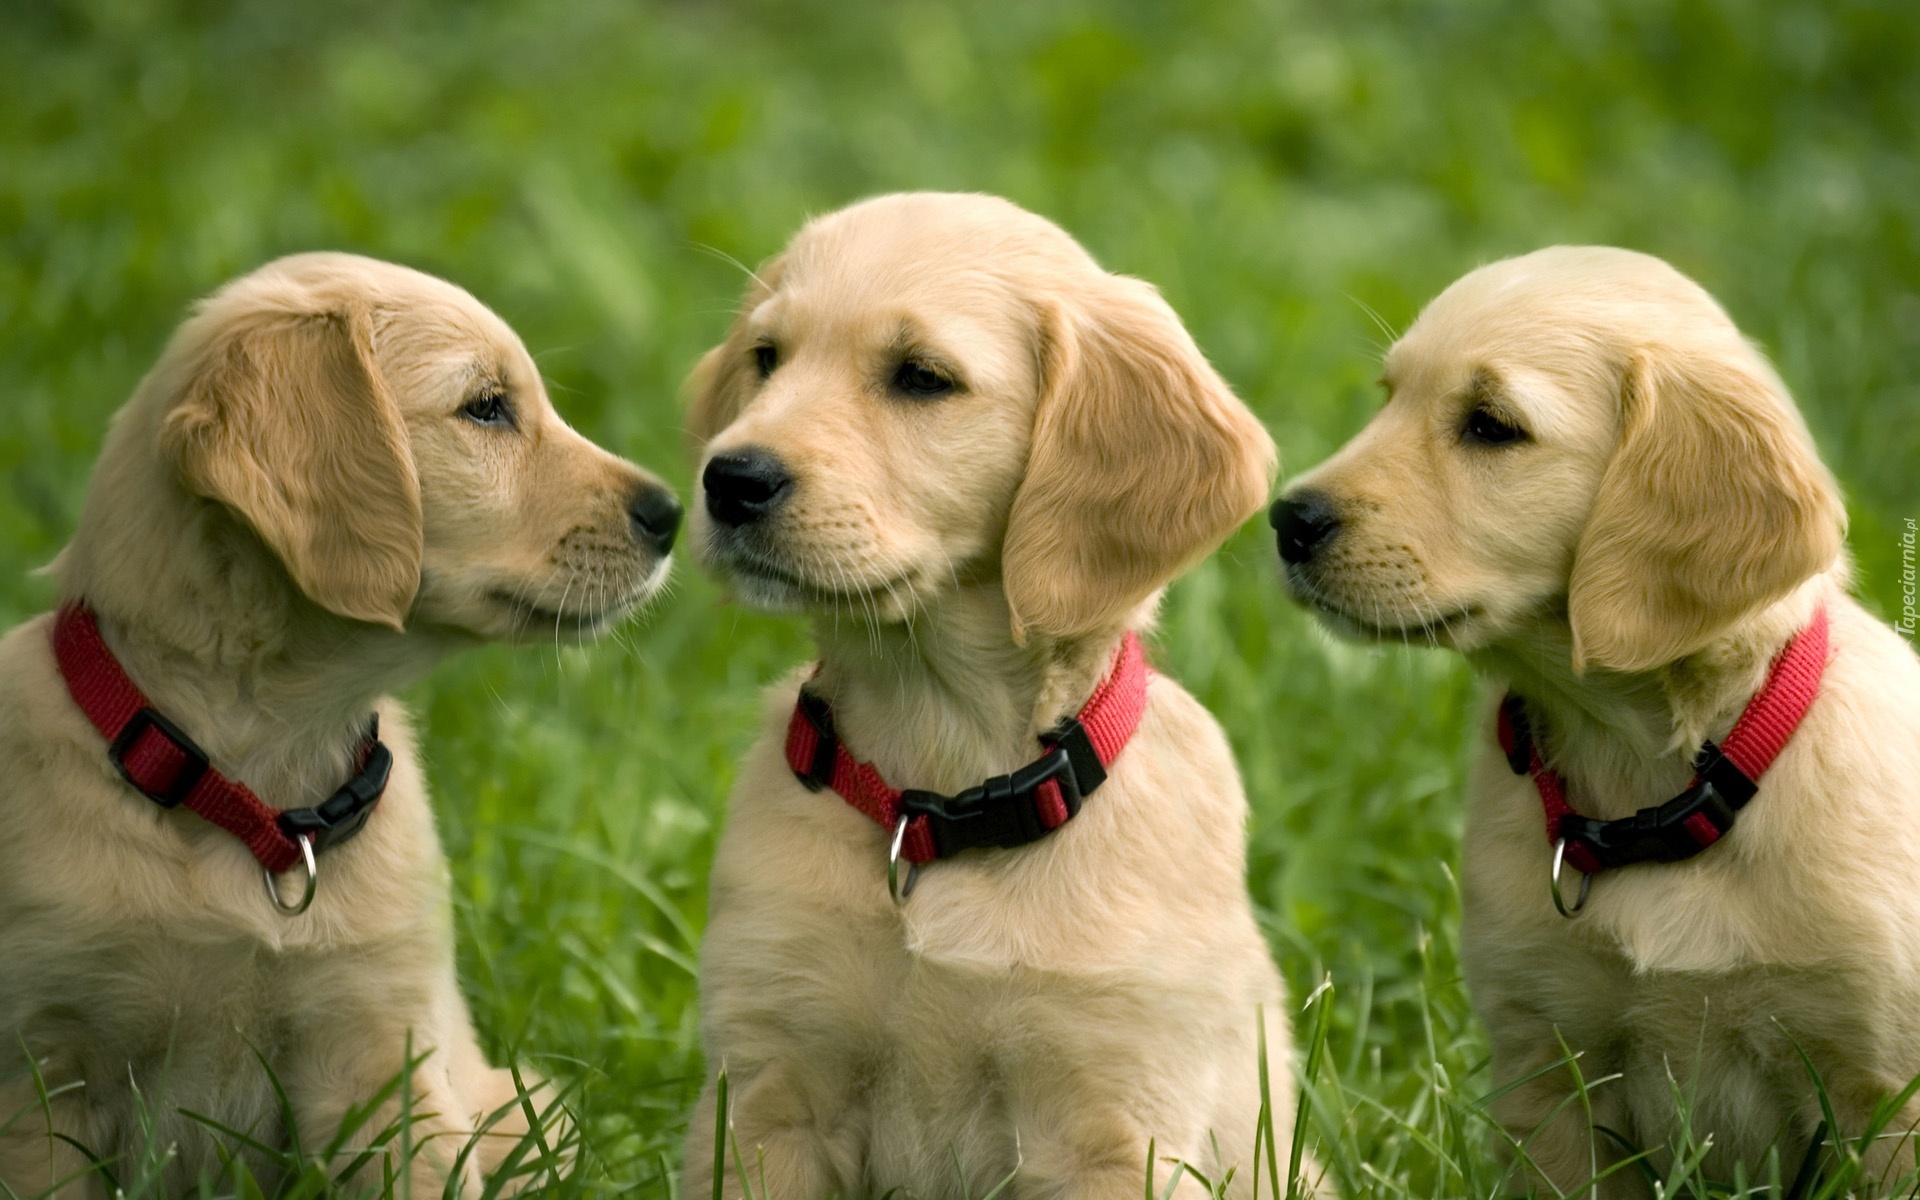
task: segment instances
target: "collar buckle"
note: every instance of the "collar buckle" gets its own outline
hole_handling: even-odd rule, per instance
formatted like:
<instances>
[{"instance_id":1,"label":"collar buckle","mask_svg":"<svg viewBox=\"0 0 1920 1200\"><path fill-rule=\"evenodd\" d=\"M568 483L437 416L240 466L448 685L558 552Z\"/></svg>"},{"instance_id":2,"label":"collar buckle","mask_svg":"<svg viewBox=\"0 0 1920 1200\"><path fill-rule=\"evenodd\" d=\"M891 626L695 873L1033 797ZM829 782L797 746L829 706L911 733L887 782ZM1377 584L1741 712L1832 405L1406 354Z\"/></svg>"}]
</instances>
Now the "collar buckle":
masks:
<instances>
[{"instance_id":1,"label":"collar buckle","mask_svg":"<svg viewBox=\"0 0 1920 1200\"><path fill-rule=\"evenodd\" d=\"M1061 785L1061 794L1069 817L1078 815L1083 797L1098 788L1106 780L1106 770L1088 732L1079 719L1071 716L1065 718L1042 739L1044 744L1048 744L1067 754L1070 768Z\"/></svg>"},{"instance_id":2,"label":"collar buckle","mask_svg":"<svg viewBox=\"0 0 1920 1200\"><path fill-rule=\"evenodd\" d=\"M1721 792L1713 780L1703 780L1662 805L1642 809L1627 818L1609 821L1574 814L1562 820L1561 835L1573 848L1581 849L1598 869L1609 869L1641 862L1674 863L1693 857L1732 830L1740 805Z\"/></svg>"},{"instance_id":3,"label":"collar buckle","mask_svg":"<svg viewBox=\"0 0 1920 1200\"><path fill-rule=\"evenodd\" d=\"M109 759L126 782L162 808L175 808L185 801L211 767L207 755L187 734L150 706L142 706L125 724L107 748ZM157 733L181 756L182 761L165 784L151 782L138 776L128 757L137 750L143 737L150 732Z\"/></svg>"},{"instance_id":4,"label":"collar buckle","mask_svg":"<svg viewBox=\"0 0 1920 1200\"><path fill-rule=\"evenodd\" d=\"M900 813L909 818L925 816L938 858L944 858L975 847L1014 848L1039 840L1051 830L1042 820L1036 806L1040 786L1049 781L1057 782L1069 813L1077 812L1085 791L1068 748L1057 745L1040 758L1009 775L996 776L952 796L916 789L901 792Z\"/></svg>"},{"instance_id":5,"label":"collar buckle","mask_svg":"<svg viewBox=\"0 0 1920 1200\"><path fill-rule=\"evenodd\" d=\"M1735 812L1743 807L1757 793L1758 783L1726 756L1721 747L1709 740L1703 743L1693 763L1697 777L1706 785L1710 785Z\"/></svg>"},{"instance_id":6,"label":"collar buckle","mask_svg":"<svg viewBox=\"0 0 1920 1200\"><path fill-rule=\"evenodd\" d=\"M356 774L319 805L308 808L283 810L278 814L277 825L290 840L309 843L312 852L320 852L349 840L361 831L383 795L393 763L391 751L378 738L378 722L376 714L364 743L366 751L364 764Z\"/></svg>"}]
</instances>

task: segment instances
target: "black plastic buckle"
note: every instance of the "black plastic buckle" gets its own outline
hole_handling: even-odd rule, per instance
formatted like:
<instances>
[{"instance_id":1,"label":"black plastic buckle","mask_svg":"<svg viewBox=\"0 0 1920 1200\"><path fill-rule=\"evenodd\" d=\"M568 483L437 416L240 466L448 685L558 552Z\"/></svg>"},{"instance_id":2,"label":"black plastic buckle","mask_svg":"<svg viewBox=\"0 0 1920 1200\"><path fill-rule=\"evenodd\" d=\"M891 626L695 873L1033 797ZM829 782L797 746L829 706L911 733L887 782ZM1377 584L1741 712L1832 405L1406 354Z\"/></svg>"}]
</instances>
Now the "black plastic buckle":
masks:
<instances>
[{"instance_id":1,"label":"black plastic buckle","mask_svg":"<svg viewBox=\"0 0 1920 1200\"><path fill-rule=\"evenodd\" d=\"M1710 740L1703 744L1694 761L1695 771L1704 784L1710 784L1734 811L1740 810L1757 793L1758 783L1725 757L1719 747Z\"/></svg>"},{"instance_id":2,"label":"black plastic buckle","mask_svg":"<svg viewBox=\"0 0 1920 1200\"><path fill-rule=\"evenodd\" d=\"M985 847L1012 848L1028 844L1051 832L1041 821L1036 806L1038 787L1049 780L1057 781L1070 814L1078 811L1083 794L1070 751L1058 745L1042 757L1011 774L992 777L981 784L950 797L924 790L909 790L902 793L900 812L908 818L926 816L937 857L944 858L965 850Z\"/></svg>"},{"instance_id":3,"label":"black plastic buckle","mask_svg":"<svg viewBox=\"0 0 1920 1200\"><path fill-rule=\"evenodd\" d=\"M1106 778L1106 770L1084 727L1076 717L1068 716L1043 738L1043 743L1048 743L1066 752L1071 762L1071 788L1063 783L1062 794L1069 816L1077 816L1083 799L1103 784Z\"/></svg>"},{"instance_id":4,"label":"black plastic buckle","mask_svg":"<svg viewBox=\"0 0 1920 1200\"><path fill-rule=\"evenodd\" d=\"M1691 858L1713 843L1702 843L1686 825L1693 816L1703 815L1720 837L1732 829L1739 807L1706 779L1664 804L1639 810L1630 817L1608 822L1586 817L1569 818L1561 828L1567 839L1584 844L1603 867L1610 869L1642 862L1671 863Z\"/></svg>"},{"instance_id":5,"label":"black plastic buckle","mask_svg":"<svg viewBox=\"0 0 1920 1200\"><path fill-rule=\"evenodd\" d=\"M831 784L838 745L830 707L824 699L804 687L800 690L798 702L801 711L816 732L816 745L808 770L804 773L795 770L796 777L811 791L819 791Z\"/></svg>"},{"instance_id":6,"label":"black plastic buckle","mask_svg":"<svg viewBox=\"0 0 1920 1200\"><path fill-rule=\"evenodd\" d=\"M151 707L143 707L133 715L108 747L108 757L126 782L161 807L171 809L182 803L211 767L207 755L190 737ZM168 741L186 758L166 790L154 790L135 777L126 761L126 755L132 752L139 739L149 731L157 732Z\"/></svg>"},{"instance_id":7,"label":"black plastic buckle","mask_svg":"<svg viewBox=\"0 0 1920 1200\"><path fill-rule=\"evenodd\" d=\"M357 773L319 805L309 808L284 810L278 816L279 828L291 839L308 838L316 854L344 842L361 831L380 799L388 782L393 762L391 751L377 739L377 718L369 737L371 744L365 763Z\"/></svg>"}]
</instances>

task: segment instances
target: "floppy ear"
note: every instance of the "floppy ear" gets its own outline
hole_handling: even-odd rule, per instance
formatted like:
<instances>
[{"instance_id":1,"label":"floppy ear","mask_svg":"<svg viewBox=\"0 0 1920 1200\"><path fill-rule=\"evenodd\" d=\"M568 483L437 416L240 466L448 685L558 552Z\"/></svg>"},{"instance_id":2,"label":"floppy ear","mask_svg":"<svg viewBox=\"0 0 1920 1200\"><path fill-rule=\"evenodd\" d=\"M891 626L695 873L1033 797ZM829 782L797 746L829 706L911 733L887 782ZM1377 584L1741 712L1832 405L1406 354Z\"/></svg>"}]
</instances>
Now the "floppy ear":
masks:
<instances>
[{"instance_id":1,"label":"floppy ear","mask_svg":"<svg viewBox=\"0 0 1920 1200\"><path fill-rule=\"evenodd\" d=\"M277 310L245 314L217 333L182 398L166 418L161 436L193 492L227 505L243 518L281 561L301 591L321 606L344 616L401 629L420 585L423 525L419 484L403 422L371 356L371 316L358 306L323 312Z\"/></svg>"},{"instance_id":2,"label":"floppy ear","mask_svg":"<svg viewBox=\"0 0 1920 1200\"><path fill-rule=\"evenodd\" d=\"M1276 470L1275 449L1264 429L1207 363L1171 309L1151 287L1137 280L1113 276L1084 307L1049 301L1042 312L1042 385L1025 476L1012 504L1003 550L1003 577L1016 640L1035 633L1062 638L1114 623L1220 542L1264 503Z\"/></svg>"},{"instance_id":3,"label":"floppy ear","mask_svg":"<svg viewBox=\"0 0 1920 1200\"><path fill-rule=\"evenodd\" d=\"M1738 359L1704 356L1679 361L1665 351L1636 353L1628 366L1623 387L1623 432L1576 550L1568 592L1575 670L1595 665L1622 671L1646 670L1676 660L1702 647L1715 633L1782 597L1836 560L1841 551L1846 515L1835 484L1776 377L1752 351Z\"/></svg>"},{"instance_id":4,"label":"floppy ear","mask_svg":"<svg viewBox=\"0 0 1920 1200\"><path fill-rule=\"evenodd\" d=\"M691 371L683 387L688 411L686 427L690 456L697 460L708 442L736 418L747 401L756 374L748 346L742 340L743 318L771 296L783 271L784 255L776 255L751 273L751 283L725 341L706 352Z\"/></svg>"},{"instance_id":5,"label":"floppy ear","mask_svg":"<svg viewBox=\"0 0 1920 1200\"><path fill-rule=\"evenodd\" d=\"M689 375L683 389L688 396L686 430L690 456L697 460L708 442L738 415L745 402L751 365L745 348L730 335L728 339L704 353Z\"/></svg>"}]
</instances>

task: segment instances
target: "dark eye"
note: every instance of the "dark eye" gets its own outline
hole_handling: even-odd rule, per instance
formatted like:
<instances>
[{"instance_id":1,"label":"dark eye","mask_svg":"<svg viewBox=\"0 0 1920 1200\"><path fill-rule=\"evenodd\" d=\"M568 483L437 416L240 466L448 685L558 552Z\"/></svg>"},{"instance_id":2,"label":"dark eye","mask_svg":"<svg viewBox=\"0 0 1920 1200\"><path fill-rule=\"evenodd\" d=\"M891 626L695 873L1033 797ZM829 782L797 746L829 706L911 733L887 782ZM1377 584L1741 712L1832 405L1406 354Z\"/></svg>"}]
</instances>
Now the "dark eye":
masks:
<instances>
[{"instance_id":1,"label":"dark eye","mask_svg":"<svg viewBox=\"0 0 1920 1200\"><path fill-rule=\"evenodd\" d=\"M1468 416L1463 432L1464 441L1490 446L1504 446L1527 440L1529 436L1524 429L1504 421L1485 408L1477 408Z\"/></svg>"},{"instance_id":2,"label":"dark eye","mask_svg":"<svg viewBox=\"0 0 1920 1200\"><path fill-rule=\"evenodd\" d=\"M776 347L768 343L760 343L753 348L755 363L759 374L762 379L769 377L778 365L778 352Z\"/></svg>"},{"instance_id":3,"label":"dark eye","mask_svg":"<svg viewBox=\"0 0 1920 1200\"><path fill-rule=\"evenodd\" d=\"M510 426L514 423L512 409L505 397L493 392L471 400L460 409L461 415L477 424L485 426Z\"/></svg>"},{"instance_id":4,"label":"dark eye","mask_svg":"<svg viewBox=\"0 0 1920 1200\"><path fill-rule=\"evenodd\" d=\"M930 398L949 394L954 386L951 380L933 369L910 359L903 362L895 372L891 382L894 389L903 394L919 398Z\"/></svg>"}]
</instances>

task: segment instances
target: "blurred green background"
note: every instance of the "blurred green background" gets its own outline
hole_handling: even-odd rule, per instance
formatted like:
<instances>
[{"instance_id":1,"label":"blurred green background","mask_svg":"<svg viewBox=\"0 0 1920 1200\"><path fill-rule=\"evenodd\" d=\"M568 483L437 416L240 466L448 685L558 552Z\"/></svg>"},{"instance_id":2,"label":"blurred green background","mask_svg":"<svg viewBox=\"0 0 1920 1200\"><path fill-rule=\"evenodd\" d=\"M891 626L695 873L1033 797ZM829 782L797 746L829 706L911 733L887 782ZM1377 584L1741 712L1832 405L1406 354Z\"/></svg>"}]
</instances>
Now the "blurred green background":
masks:
<instances>
[{"instance_id":1,"label":"blurred green background","mask_svg":"<svg viewBox=\"0 0 1920 1200\"><path fill-rule=\"evenodd\" d=\"M1106 266L1154 280L1280 443L1285 471L1310 467L1372 412L1378 352L1436 290L1480 262L1558 241L1618 243L1665 256L1703 282L1777 360L1849 495L1862 599L1883 614L1898 608L1898 530L1920 510L1920 17L1909 0L1492 3L1488 0L892 4L482 0L287 3L9 2L0 14L0 412L0 613L9 623L50 603L46 582L29 576L70 534L105 425L194 297L282 252L333 247L399 260L465 284L521 331L573 423L687 489L676 387L699 352L721 336L748 264L775 252L805 218L877 191L925 188L997 191L1066 225ZM801 625L741 611L683 561L671 597L602 646L493 649L453 663L417 692L459 905L463 975L489 1044L580 1080L590 1154L577 1185L661 1191L700 1072L692 975L715 825L762 686L809 653ZM1326 1158L1354 1194L1465 1194L1493 1187L1487 1137L1472 1115L1483 1056L1453 964L1460 775L1473 685L1449 656L1333 645L1281 598L1263 528L1251 528L1172 590L1154 655L1219 713L1241 755L1254 810L1250 882L1298 999L1332 975Z\"/></svg>"}]
</instances>

